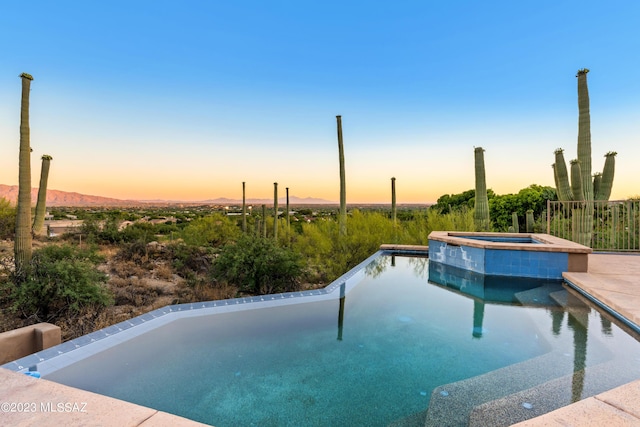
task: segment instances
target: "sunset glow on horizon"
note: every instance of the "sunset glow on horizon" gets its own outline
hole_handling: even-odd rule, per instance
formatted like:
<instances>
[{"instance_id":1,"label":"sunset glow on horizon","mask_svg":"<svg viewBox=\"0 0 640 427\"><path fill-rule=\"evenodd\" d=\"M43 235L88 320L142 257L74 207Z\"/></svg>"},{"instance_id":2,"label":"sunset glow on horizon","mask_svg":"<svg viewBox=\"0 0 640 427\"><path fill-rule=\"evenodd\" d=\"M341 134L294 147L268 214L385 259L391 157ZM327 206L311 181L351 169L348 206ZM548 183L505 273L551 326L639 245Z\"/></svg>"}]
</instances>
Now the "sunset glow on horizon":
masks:
<instances>
[{"instance_id":1,"label":"sunset glow on horizon","mask_svg":"<svg viewBox=\"0 0 640 427\"><path fill-rule=\"evenodd\" d=\"M6 3L0 16L0 184L17 185L20 111L20 72L32 73L30 108L33 188L38 186L41 155L52 155L48 189L122 199L199 201L218 198L242 199L242 181L247 183L247 198L273 199L273 183L278 181L280 198L288 186L291 196L321 198L337 203L339 196L338 152L335 115L342 115L348 203L391 203L390 179L395 176L398 203L434 203L439 196L474 189L474 147L484 147L487 187L499 194L514 193L532 184L555 186L551 166L555 148L564 148L567 161L576 157L578 116L576 70L589 67L593 172L602 171L605 152L618 152L611 200L639 195L640 81L635 77L639 31L640 2L626 1L616 6L585 1L518 3L503 1L472 3L460 0L437 4L414 1L383 4L364 2L303 4L296 2L119 1L105 3L34 0L26 12L20 3Z\"/></svg>"}]
</instances>

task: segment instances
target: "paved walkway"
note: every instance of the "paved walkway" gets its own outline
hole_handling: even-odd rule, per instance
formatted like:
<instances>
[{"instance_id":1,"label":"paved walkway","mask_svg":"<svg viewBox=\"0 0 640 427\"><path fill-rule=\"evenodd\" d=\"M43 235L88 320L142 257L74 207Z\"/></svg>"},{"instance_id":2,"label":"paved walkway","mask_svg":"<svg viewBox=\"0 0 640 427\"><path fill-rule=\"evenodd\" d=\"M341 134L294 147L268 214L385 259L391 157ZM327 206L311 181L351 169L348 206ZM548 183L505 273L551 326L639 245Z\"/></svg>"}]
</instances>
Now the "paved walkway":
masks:
<instances>
[{"instance_id":1,"label":"paved walkway","mask_svg":"<svg viewBox=\"0 0 640 427\"><path fill-rule=\"evenodd\" d=\"M0 404L15 403L14 412L6 412L3 405L0 412L0 425L21 426L57 426L61 425L76 426L175 426L194 427L202 424L159 411L48 381L35 379L0 368ZM591 254L589 258L589 268L587 273L565 273L565 278L618 312L636 324L640 326L640 256ZM519 427L616 426L640 426L640 380L638 380L533 419L515 425Z\"/></svg>"},{"instance_id":2,"label":"paved walkway","mask_svg":"<svg viewBox=\"0 0 640 427\"><path fill-rule=\"evenodd\" d=\"M640 255L590 254L588 273L563 273L565 279L613 309L637 325L640 325ZM535 418L514 425L520 427L547 427L628 426L640 426L640 380L638 380Z\"/></svg>"}]
</instances>

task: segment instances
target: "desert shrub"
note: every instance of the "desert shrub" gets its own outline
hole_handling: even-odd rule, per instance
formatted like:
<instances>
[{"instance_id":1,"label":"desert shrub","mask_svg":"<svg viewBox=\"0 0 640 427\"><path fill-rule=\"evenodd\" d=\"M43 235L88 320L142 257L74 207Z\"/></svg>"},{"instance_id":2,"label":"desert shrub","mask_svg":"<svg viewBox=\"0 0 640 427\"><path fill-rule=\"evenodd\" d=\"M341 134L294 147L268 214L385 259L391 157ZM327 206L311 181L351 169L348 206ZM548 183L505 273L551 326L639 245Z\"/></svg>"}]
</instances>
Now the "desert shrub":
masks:
<instances>
[{"instance_id":1,"label":"desert shrub","mask_svg":"<svg viewBox=\"0 0 640 427\"><path fill-rule=\"evenodd\" d=\"M188 245L181 243L176 243L167 246L172 260L172 266L178 275L186 279L190 279L199 274L208 274L211 264L213 255L209 248Z\"/></svg>"},{"instance_id":2,"label":"desert shrub","mask_svg":"<svg viewBox=\"0 0 640 427\"><path fill-rule=\"evenodd\" d=\"M241 292L246 292L254 294L267 294L272 293L294 291L299 289L299 278L302 272L301 256L287 248L277 246L273 240L259 237L244 236L235 243L230 243L224 246L212 266L212 278L224 284L231 284L237 286Z\"/></svg>"},{"instance_id":3,"label":"desert shrub","mask_svg":"<svg viewBox=\"0 0 640 427\"><path fill-rule=\"evenodd\" d=\"M294 249L305 257L309 267L309 271L316 276L309 278L313 281L319 280L324 282L333 280L358 264L378 250L381 244L397 242L400 237L400 228L394 227L393 223L385 214L378 212L362 212L354 209L349 215L347 221L347 236L340 236L337 222L333 219L321 220L308 224L303 224L301 235L297 236L293 244Z\"/></svg>"},{"instance_id":4,"label":"desert shrub","mask_svg":"<svg viewBox=\"0 0 640 427\"><path fill-rule=\"evenodd\" d=\"M204 281L195 285L187 283L177 287L175 291L175 297L171 303L176 304L204 301L209 301L233 298L237 295L238 290L237 287L224 283L219 283L214 287L208 281L204 283Z\"/></svg>"},{"instance_id":5,"label":"desert shrub","mask_svg":"<svg viewBox=\"0 0 640 427\"><path fill-rule=\"evenodd\" d=\"M154 267L148 246L143 240L134 240L136 241L122 243L118 245L118 249L113 258L114 263L128 264L126 265L134 264L143 269L148 271ZM134 274L138 275L138 273L130 273L129 276Z\"/></svg>"},{"instance_id":6,"label":"desert shrub","mask_svg":"<svg viewBox=\"0 0 640 427\"><path fill-rule=\"evenodd\" d=\"M157 233L157 226L151 223L145 222L137 222L126 227L119 232L120 236L120 241L129 243L138 242L136 243L146 244L154 240Z\"/></svg>"},{"instance_id":7,"label":"desert shrub","mask_svg":"<svg viewBox=\"0 0 640 427\"><path fill-rule=\"evenodd\" d=\"M198 246L204 246L219 247L231 241L235 241L241 235L241 231L238 227L236 221L230 220L227 216L220 214L215 214L195 220L183 229L182 234L182 238L187 245Z\"/></svg>"},{"instance_id":8,"label":"desert shrub","mask_svg":"<svg viewBox=\"0 0 640 427\"><path fill-rule=\"evenodd\" d=\"M13 237L15 232L15 223L16 211L5 198L0 198L0 239L8 239Z\"/></svg>"},{"instance_id":9,"label":"desert shrub","mask_svg":"<svg viewBox=\"0 0 640 427\"><path fill-rule=\"evenodd\" d=\"M81 229L81 233L85 236L87 242L92 243L104 243L115 244L122 241L121 235L118 229L118 220L115 218L110 218L101 222L93 218L84 219Z\"/></svg>"},{"instance_id":10,"label":"desert shrub","mask_svg":"<svg viewBox=\"0 0 640 427\"><path fill-rule=\"evenodd\" d=\"M142 279L130 277L131 278L112 278L109 282L113 291L115 305L132 305L137 307L150 305L158 296L162 296L163 292L162 288L147 285L146 281Z\"/></svg>"},{"instance_id":11,"label":"desert shrub","mask_svg":"<svg viewBox=\"0 0 640 427\"><path fill-rule=\"evenodd\" d=\"M104 285L107 279L106 275L97 269L97 264L103 259L92 249L81 249L67 245L60 246L50 245L34 251L28 277L26 281L19 286L14 287L12 294L13 304L13 309L18 310L26 317L33 317L41 321L50 321L65 313L75 313L88 306L104 307L112 303L112 296Z\"/></svg>"},{"instance_id":12,"label":"desert shrub","mask_svg":"<svg viewBox=\"0 0 640 427\"><path fill-rule=\"evenodd\" d=\"M134 276L141 278L148 272L148 269L131 260L119 260L114 258L114 259L110 264L110 272L114 274L116 277L127 278Z\"/></svg>"},{"instance_id":13,"label":"desert shrub","mask_svg":"<svg viewBox=\"0 0 640 427\"><path fill-rule=\"evenodd\" d=\"M163 263L158 265L157 265L154 271L155 272L155 276L159 279L165 280L169 280L173 278L173 271L170 265L168 265Z\"/></svg>"}]
</instances>

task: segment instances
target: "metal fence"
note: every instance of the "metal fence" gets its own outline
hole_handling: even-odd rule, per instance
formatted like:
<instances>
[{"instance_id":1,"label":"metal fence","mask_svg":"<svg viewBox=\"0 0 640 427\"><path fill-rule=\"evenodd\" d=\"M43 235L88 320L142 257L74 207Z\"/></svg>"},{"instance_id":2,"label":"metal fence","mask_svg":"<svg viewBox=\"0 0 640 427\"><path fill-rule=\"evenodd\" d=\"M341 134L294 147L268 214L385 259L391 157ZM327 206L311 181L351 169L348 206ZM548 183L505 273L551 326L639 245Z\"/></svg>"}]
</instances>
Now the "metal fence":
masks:
<instances>
[{"instance_id":1,"label":"metal fence","mask_svg":"<svg viewBox=\"0 0 640 427\"><path fill-rule=\"evenodd\" d=\"M573 201L569 202L547 201L547 233L552 235L579 243L598 251L640 251L640 200L620 200L616 201Z\"/></svg>"}]
</instances>

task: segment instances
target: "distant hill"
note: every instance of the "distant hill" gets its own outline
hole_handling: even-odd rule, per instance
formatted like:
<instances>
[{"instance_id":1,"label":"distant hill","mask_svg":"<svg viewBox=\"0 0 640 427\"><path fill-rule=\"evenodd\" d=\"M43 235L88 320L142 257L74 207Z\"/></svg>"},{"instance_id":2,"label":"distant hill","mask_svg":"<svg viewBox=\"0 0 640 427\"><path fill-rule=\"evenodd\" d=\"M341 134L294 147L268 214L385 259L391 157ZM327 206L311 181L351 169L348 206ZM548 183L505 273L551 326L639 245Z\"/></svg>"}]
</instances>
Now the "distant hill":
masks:
<instances>
[{"instance_id":1,"label":"distant hill","mask_svg":"<svg viewBox=\"0 0 640 427\"><path fill-rule=\"evenodd\" d=\"M225 198L221 198L198 201L158 200L124 200L83 194L49 189L47 192L47 206L67 206L88 207L92 206L113 207L123 207L182 204L197 205L240 205L243 201ZM311 197L301 198L294 196L290 196L290 204L302 205L319 204L336 204L336 202ZM4 198L8 200L12 203L16 202L18 194L18 186L12 186L0 184L0 198ZM274 199L247 199L247 204L272 204ZM33 188L31 195L33 205L35 205L37 198L37 188ZM286 198L281 198L278 203L286 204Z\"/></svg>"},{"instance_id":2,"label":"distant hill","mask_svg":"<svg viewBox=\"0 0 640 427\"><path fill-rule=\"evenodd\" d=\"M144 204L138 201L126 200L122 200L98 196L86 195L75 192L68 192L56 190L47 190L47 206L76 206L80 207L93 206L111 206L115 207L136 206ZM3 197L12 203L16 202L18 194L18 186L12 186L0 184L0 197ZM32 204L35 205L37 198L38 188L32 188L31 194Z\"/></svg>"}]
</instances>

